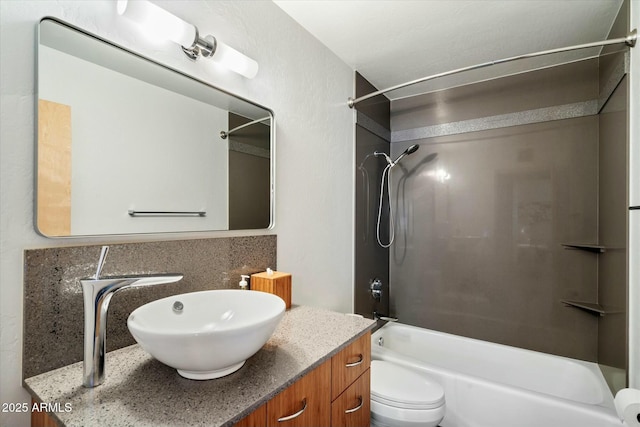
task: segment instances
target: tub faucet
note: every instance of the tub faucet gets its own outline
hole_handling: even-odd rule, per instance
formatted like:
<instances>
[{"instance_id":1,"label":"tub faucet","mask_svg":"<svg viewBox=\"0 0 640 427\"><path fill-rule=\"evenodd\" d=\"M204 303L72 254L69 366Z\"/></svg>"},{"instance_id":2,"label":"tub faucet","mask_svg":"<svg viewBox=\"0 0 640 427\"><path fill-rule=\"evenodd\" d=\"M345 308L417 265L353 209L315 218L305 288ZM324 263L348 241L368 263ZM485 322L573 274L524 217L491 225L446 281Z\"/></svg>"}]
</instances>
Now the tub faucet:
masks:
<instances>
[{"instance_id":1,"label":"tub faucet","mask_svg":"<svg viewBox=\"0 0 640 427\"><path fill-rule=\"evenodd\" d=\"M380 320L390 322L397 322L398 320L398 318L394 317L392 317L379 313L376 311L374 311L373 314L373 319L377 321L378 320Z\"/></svg>"},{"instance_id":2,"label":"tub faucet","mask_svg":"<svg viewBox=\"0 0 640 427\"><path fill-rule=\"evenodd\" d=\"M126 288L148 286L177 282L183 278L183 274L166 274L134 275L115 277L100 277L109 250L108 246L103 245L96 272L92 277L79 280L82 286L84 301L84 349L83 372L83 385L90 388L100 385L104 379L105 356L106 350L106 329L107 313L110 301L115 293Z\"/></svg>"}]
</instances>

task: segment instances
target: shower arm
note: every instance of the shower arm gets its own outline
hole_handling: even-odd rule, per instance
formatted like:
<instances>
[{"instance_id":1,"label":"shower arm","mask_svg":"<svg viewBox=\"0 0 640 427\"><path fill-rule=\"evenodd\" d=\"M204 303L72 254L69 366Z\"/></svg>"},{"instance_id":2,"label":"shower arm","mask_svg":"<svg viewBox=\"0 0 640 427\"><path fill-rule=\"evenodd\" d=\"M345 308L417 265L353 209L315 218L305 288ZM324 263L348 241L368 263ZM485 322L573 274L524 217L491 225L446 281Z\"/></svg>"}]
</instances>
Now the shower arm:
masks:
<instances>
[{"instance_id":1,"label":"shower arm","mask_svg":"<svg viewBox=\"0 0 640 427\"><path fill-rule=\"evenodd\" d=\"M625 44L630 47L634 47L637 39L637 29L634 29L625 37L601 41L542 51L510 57L482 63L432 75L421 78L370 93L357 98L349 97L347 104L351 109L358 103L382 94L409 86L438 78L473 70L513 61L523 59L563 52L590 48L618 44Z\"/></svg>"}]
</instances>

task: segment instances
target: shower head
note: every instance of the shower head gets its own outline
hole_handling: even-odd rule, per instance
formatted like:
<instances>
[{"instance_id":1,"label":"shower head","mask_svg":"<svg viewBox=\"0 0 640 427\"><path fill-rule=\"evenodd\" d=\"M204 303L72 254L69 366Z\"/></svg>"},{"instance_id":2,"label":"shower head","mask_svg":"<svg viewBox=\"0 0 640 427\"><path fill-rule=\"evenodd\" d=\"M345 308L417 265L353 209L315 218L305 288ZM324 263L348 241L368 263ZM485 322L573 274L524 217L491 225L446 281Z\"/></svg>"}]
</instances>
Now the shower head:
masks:
<instances>
[{"instance_id":1,"label":"shower head","mask_svg":"<svg viewBox=\"0 0 640 427\"><path fill-rule=\"evenodd\" d=\"M419 145L418 144L414 144L409 147L403 152L392 162L392 166L398 163L404 156L412 154L418 150L419 149Z\"/></svg>"},{"instance_id":2,"label":"shower head","mask_svg":"<svg viewBox=\"0 0 640 427\"><path fill-rule=\"evenodd\" d=\"M411 154L418 150L419 149L419 145L418 144L414 144L407 148L405 151L406 154Z\"/></svg>"},{"instance_id":3,"label":"shower head","mask_svg":"<svg viewBox=\"0 0 640 427\"><path fill-rule=\"evenodd\" d=\"M377 157L381 156L384 157L387 162L389 167L392 167L396 165L404 156L409 155L413 153L419 149L419 145L418 144L414 144L409 147L403 152L394 160L392 160L386 153L377 151L373 153Z\"/></svg>"}]
</instances>

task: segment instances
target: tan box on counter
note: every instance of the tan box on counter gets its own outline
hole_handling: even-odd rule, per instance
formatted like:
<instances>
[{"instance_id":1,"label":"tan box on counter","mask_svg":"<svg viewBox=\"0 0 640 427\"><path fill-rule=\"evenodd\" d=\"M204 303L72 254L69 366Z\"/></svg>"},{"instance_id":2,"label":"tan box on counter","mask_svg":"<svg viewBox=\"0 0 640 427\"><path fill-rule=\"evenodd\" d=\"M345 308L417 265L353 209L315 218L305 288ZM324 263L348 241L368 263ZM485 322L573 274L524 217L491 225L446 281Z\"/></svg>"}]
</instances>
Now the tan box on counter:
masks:
<instances>
[{"instance_id":1,"label":"tan box on counter","mask_svg":"<svg viewBox=\"0 0 640 427\"><path fill-rule=\"evenodd\" d=\"M274 294L280 297L285 301L286 309L291 308L291 295L292 277L290 273L274 271L270 276L267 272L256 273L251 275L250 284L250 289L253 290L266 292Z\"/></svg>"}]
</instances>

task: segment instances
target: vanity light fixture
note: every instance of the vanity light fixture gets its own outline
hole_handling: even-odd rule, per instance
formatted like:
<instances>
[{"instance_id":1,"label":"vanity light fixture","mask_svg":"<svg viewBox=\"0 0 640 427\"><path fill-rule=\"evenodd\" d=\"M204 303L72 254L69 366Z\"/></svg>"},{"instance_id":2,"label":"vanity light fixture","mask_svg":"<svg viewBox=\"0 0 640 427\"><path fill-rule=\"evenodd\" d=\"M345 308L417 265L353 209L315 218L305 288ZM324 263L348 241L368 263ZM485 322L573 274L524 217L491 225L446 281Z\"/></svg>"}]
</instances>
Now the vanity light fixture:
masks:
<instances>
[{"instance_id":1,"label":"vanity light fixture","mask_svg":"<svg viewBox=\"0 0 640 427\"><path fill-rule=\"evenodd\" d=\"M117 0L117 11L119 15L125 16L140 25L151 36L170 40L180 45L185 54L192 60L196 60L200 57L210 58L231 70L248 78L254 78L258 70L257 62L218 40L212 34L201 38L196 26L187 22L154 4L146 0Z\"/></svg>"}]
</instances>

